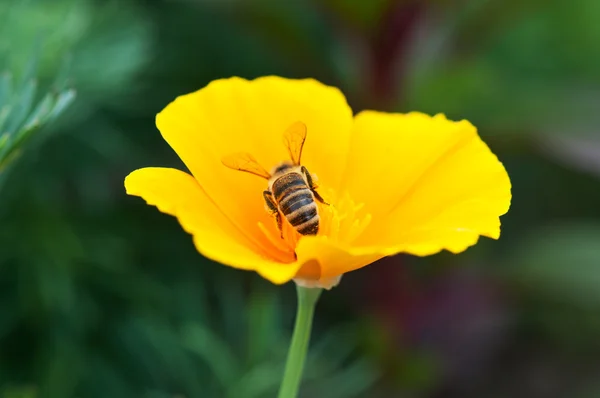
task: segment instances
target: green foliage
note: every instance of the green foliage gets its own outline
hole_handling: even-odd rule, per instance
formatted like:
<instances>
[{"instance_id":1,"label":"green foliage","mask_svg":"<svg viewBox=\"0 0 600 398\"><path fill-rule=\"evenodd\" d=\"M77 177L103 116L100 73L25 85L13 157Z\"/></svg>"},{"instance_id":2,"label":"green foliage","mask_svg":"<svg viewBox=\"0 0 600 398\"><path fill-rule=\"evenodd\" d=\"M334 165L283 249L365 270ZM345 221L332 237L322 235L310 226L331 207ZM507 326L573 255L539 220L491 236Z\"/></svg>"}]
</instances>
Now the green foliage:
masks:
<instances>
[{"instance_id":1,"label":"green foliage","mask_svg":"<svg viewBox=\"0 0 600 398\"><path fill-rule=\"evenodd\" d=\"M27 68L32 72L25 75L21 84L13 84L13 73L6 71L0 78L0 179L5 179L4 175L8 167L26 147L38 130L59 116L75 98L74 90L66 90L55 93L49 92L36 104L34 103L36 96L37 82L32 74L35 68Z\"/></svg>"},{"instance_id":2,"label":"green foliage","mask_svg":"<svg viewBox=\"0 0 600 398\"><path fill-rule=\"evenodd\" d=\"M574 223L549 226L535 231L531 236L515 249L509 274L530 293L535 293L538 298L543 297L554 302L574 304L579 307L588 306L597 310L600 306L600 291L598 287L600 283L600 248L598 244L600 237L600 226L593 224L580 224Z\"/></svg>"},{"instance_id":3,"label":"green foliage","mask_svg":"<svg viewBox=\"0 0 600 398\"><path fill-rule=\"evenodd\" d=\"M36 389L32 387L26 387L24 388L16 388L14 389L10 388L2 392L2 397L5 398L36 398L37 394Z\"/></svg>"},{"instance_id":4,"label":"green foliage","mask_svg":"<svg viewBox=\"0 0 600 398\"><path fill-rule=\"evenodd\" d=\"M75 83L79 91L84 91L86 95L98 99L120 92L123 84L130 84L133 76L147 60L149 28L141 13L141 9L132 2L107 1L101 4L88 0L77 1L63 0L48 2L36 0L28 1L9 1L0 3L0 14L1 28L3 33L0 37L0 54L9 55L2 60L6 68L15 71L26 71L30 62L33 50L37 50L39 76L44 80L53 79L57 70L61 69L67 57L71 59L68 75L69 79Z\"/></svg>"},{"instance_id":5,"label":"green foliage","mask_svg":"<svg viewBox=\"0 0 600 398\"><path fill-rule=\"evenodd\" d=\"M600 49L592 43L600 41L600 29L592 21L598 14L598 2L586 0L577 0L568 4L560 1L505 2L478 0L457 15L460 19L460 24L451 19L440 30L431 30L416 51L416 56L411 62L414 66L413 78L409 82L409 107L430 112L444 112L455 117L465 117L489 128L490 132L503 135L511 131L517 133L578 128L596 125L598 121L595 102L590 100L590 90L599 85ZM463 47L463 51L453 51L459 44ZM453 6L446 11L456 12Z\"/></svg>"}]
</instances>

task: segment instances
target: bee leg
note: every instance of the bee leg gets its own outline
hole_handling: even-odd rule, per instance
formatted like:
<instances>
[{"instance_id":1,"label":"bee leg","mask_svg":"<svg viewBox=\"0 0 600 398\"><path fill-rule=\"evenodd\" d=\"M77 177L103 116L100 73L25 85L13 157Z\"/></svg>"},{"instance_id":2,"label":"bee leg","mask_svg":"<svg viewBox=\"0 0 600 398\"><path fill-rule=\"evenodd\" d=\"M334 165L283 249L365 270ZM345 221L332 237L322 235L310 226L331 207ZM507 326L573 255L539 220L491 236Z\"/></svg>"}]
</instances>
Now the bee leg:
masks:
<instances>
[{"instance_id":1,"label":"bee leg","mask_svg":"<svg viewBox=\"0 0 600 398\"><path fill-rule=\"evenodd\" d=\"M317 200L323 204L329 206L330 204L325 201L316 190L312 190L314 196L316 200Z\"/></svg>"},{"instance_id":2,"label":"bee leg","mask_svg":"<svg viewBox=\"0 0 600 398\"><path fill-rule=\"evenodd\" d=\"M317 200L323 204L327 205L331 205L329 203L325 202L325 201L316 190L317 186L307 169L303 166L302 165L301 170L301 171L305 177L308 184L316 200Z\"/></svg>"},{"instance_id":3,"label":"bee leg","mask_svg":"<svg viewBox=\"0 0 600 398\"><path fill-rule=\"evenodd\" d=\"M282 223L282 217L280 213L278 211L275 215L276 223L278 230L279 230L281 239L284 239Z\"/></svg>"},{"instance_id":4,"label":"bee leg","mask_svg":"<svg viewBox=\"0 0 600 398\"><path fill-rule=\"evenodd\" d=\"M304 175L309 186L311 190L315 190L318 186L314 180L313 179L311 175L308 171L305 166L301 166L301 171L303 175Z\"/></svg>"},{"instance_id":5,"label":"bee leg","mask_svg":"<svg viewBox=\"0 0 600 398\"><path fill-rule=\"evenodd\" d=\"M265 200L266 208L270 215L275 217L277 227L280 233L282 240L283 238L282 218L277 205L273 197L273 194L269 191L264 191L263 196Z\"/></svg>"}]
</instances>

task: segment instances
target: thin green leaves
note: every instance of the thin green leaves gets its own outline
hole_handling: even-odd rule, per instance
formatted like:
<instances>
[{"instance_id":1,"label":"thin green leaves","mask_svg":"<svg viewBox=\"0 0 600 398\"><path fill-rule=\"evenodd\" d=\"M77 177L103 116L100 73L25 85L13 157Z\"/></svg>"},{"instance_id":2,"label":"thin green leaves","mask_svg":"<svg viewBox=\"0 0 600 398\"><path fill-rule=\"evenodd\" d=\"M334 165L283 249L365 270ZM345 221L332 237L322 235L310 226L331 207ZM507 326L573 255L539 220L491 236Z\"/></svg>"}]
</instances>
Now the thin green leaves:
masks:
<instances>
[{"instance_id":1,"label":"thin green leaves","mask_svg":"<svg viewBox=\"0 0 600 398\"><path fill-rule=\"evenodd\" d=\"M38 82L34 75L35 68L29 68L28 75L24 77L22 84L15 85L13 81L13 73L6 71L0 77L0 178L3 178L7 167L16 159L33 137L36 132L59 116L75 98L75 90L69 89L51 91L41 95L41 99L36 104L36 99L39 95Z\"/></svg>"}]
</instances>

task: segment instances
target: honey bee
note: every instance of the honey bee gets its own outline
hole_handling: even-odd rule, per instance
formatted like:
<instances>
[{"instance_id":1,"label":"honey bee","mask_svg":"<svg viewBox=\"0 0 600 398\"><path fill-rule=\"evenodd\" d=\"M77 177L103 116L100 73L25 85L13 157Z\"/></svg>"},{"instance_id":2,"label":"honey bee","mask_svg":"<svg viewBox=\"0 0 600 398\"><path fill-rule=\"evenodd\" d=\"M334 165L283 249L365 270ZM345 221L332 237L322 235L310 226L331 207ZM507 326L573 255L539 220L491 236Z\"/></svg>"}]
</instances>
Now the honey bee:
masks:
<instances>
[{"instance_id":1,"label":"honey bee","mask_svg":"<svg viewBox=\"0 0 600 398\"><path fill-rule=\"evenodd\" d=\"M301 165L301 157L304 144L307 134L307 126L301 122L296 122L286 130L283 137L292 162L284 161L275 166L269 174L254 158L250 153L238 153L222 157L222 163L229 168L253 174L268 180L268 189L263 192L266 210L275 218L276 225L283 239L283 233L282 222L284 217L295 230L302 235L316 235L319 230L319 217L317 205L315 200L328 205L316 190L317 184L305 166Z\"/></svg>"}]
</instances>

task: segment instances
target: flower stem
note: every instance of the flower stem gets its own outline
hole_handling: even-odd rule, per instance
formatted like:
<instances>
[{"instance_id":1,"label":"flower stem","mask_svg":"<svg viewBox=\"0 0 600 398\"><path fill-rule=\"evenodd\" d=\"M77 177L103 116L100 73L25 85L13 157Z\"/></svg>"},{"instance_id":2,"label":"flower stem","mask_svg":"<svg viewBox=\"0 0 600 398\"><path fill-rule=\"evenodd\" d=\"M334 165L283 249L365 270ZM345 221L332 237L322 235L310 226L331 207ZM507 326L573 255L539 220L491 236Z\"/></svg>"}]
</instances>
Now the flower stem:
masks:
<instances>
[{"instance_id":1,"label":"flower stem","mask_svg":"<svg viewBox=\"0 0 600 398\"><path fill-rule=\"evenodd\" d=\"M298 393L309 343L313 317L315 306L321 293L322 289L318 288L307 288L297 285L298 307L292 339L287 358L283 379L279 391L278 398L296 398Z\"/></svg>"}]
</instances>

